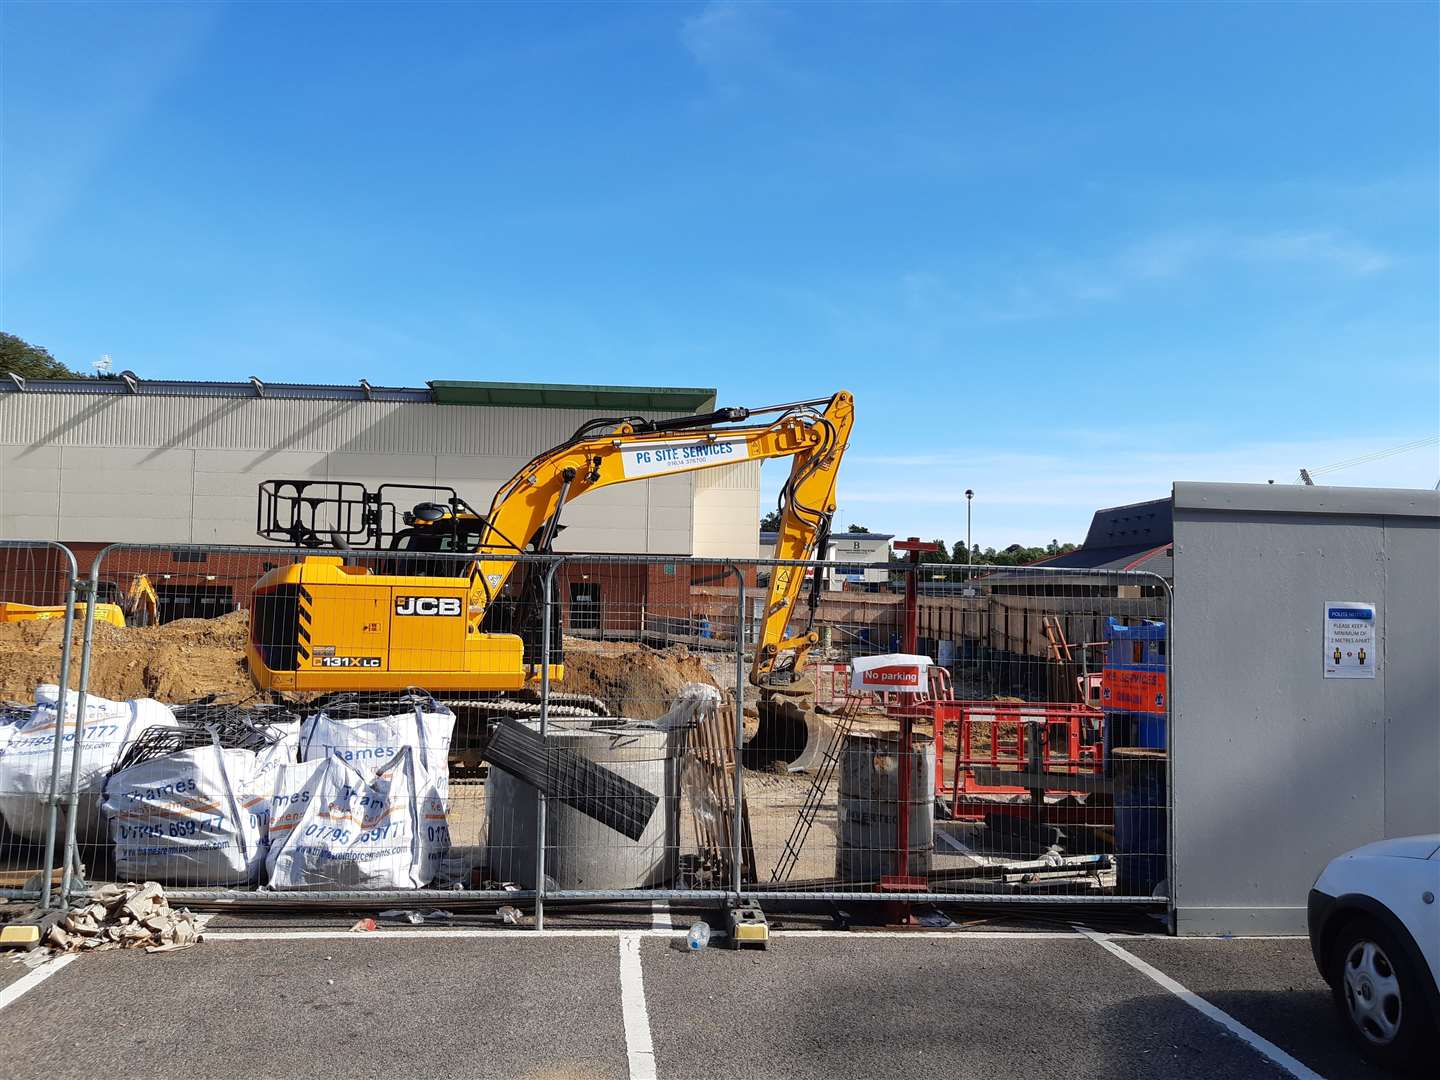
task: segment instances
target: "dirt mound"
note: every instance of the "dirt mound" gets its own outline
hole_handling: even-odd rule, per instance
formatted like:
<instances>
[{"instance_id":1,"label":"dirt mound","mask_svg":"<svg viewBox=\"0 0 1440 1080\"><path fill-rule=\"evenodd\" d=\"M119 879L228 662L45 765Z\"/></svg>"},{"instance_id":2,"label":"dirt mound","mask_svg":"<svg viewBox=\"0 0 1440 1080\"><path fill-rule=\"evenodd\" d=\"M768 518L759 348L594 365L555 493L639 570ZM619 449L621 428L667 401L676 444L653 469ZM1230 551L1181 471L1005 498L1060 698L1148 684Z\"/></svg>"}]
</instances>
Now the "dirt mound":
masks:
<instances>
[{"instance_id":1,"label":"dirt mound","mask_svg":"<svg viewBox=\"0 0 1440 1080\"><path fill-rule=\"evenodd\" d=\"M89 685L94 694L116 700L150 696L173 704L215 693L225 700L245 700L258 694L245 666L244 651L249 618L243 611L212 619L182 619L158 627L122 628L97 622ZM57 619L0 624L0 699L31 702L36 685L57 680L63 627ZM80 660L79 631L77 627L69 682L76 686Z\"/></svg>"},{"instance_id":2,"label":"dirt mound","mask_svg":"<svg viewBox=\"0 0 1440 1080\"><path fill-rule=\"evenodd\" d=\"M125 628L96 624L89 689L98 696L119 700L148 696L174 704L214 693L226 701L243 701L259 696L247 670L244 653L248 629L248 613L241 611L213 619L182 619L157 627ZM701 658L682 646L657 649L634 643L566 639L566 678L556 689L600 696L617 715L651 720L667 712L676 691L688 681L716 685ZM31 702L36 685L57 680L63 626L57 619L0 624L0 700ZM76 628L70 685L78 683L80 632Z\"/></svg>"},{"instance_id":3,"label":"dirt mound","mask_svg":"<svg viewBox=\"0 0 1440 1080\"><path fill-rule=\"evenodd\" d=\"M603 699L615 714L633 719L646 720L656 719L668 710L677 691L689 682L717 685L700 657L681 645L660 649L630 642L601 642L585 639L565 638L565 678L557 687L565 692L589 694Z\"/></svg>"}]
</instances>

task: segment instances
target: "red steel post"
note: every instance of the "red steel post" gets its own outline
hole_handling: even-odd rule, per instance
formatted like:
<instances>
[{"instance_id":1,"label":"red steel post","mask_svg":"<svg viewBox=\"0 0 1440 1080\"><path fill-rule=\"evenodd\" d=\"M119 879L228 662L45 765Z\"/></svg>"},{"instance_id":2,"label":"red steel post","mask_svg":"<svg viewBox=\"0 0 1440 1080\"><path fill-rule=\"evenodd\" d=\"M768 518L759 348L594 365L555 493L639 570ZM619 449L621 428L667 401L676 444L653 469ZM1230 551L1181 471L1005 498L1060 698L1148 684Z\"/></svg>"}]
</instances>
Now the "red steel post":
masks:
<instances>
[{"instance_id":1,"label":"red steel post","mask_svg":"<svg viewBox=\"0 0 1440 1080\"><path fill-rule=\"evenodd\" d=\"M908 709L902 714L898 763L899 769L895 876L903 881L910 877L908 854L910 815L911 762L913 735L913 711ZM938 550L937 543L920 541L918 537L911 537L905 541L897 542L893 547L909 552L910 570L906 577L903 641L903 652L914 655L917 647L918 622L917 581L921 554Z\"/></svg>"}]
</instances>

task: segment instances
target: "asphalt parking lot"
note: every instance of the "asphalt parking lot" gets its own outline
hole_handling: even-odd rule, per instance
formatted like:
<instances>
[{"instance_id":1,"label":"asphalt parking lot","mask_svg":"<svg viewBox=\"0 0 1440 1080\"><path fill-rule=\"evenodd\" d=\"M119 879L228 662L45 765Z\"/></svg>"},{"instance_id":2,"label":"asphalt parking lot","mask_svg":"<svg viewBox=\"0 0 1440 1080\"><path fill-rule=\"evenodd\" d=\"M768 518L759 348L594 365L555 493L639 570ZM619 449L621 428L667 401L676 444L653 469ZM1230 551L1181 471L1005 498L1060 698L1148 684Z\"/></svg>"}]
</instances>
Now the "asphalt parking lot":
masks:
<instances>
[{"instance_id":1,"label":"asphalt parking lot","mask_svg":"<svg viewBox=\"0 0 1440 1080\"><path fill-rule=\"evenodd\" d=\"M251 930L233 926L213 929L199 947L166 955L116 951L82 956L40 980L17 965L0 964L0 1074L9 1077L181 1076L190 1079L278 1076L331 1077L662 1078L943 1077L1324 1077L1336 1080L1379 1076L1345 1045L1303 939L1204 940L1049 932L779 932L766 952L685 951L680 931L413 929L354 935L338 929ZM1239 1036L1147 972L1146 965L1223 1011Z\"/></svg>"}]
</instances>

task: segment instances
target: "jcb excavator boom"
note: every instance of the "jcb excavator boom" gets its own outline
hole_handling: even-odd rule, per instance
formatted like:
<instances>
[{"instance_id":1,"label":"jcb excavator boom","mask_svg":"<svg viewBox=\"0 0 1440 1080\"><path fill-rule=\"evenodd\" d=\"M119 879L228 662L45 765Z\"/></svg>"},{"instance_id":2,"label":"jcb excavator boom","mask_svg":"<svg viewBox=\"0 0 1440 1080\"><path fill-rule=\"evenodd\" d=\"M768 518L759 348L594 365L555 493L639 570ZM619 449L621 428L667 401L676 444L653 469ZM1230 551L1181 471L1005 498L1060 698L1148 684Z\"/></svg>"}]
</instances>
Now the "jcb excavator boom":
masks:
<instances>
[{"instance_id":1,"label":"jcb excavator boom","mask_svg":"<svg viewBox=\"0 0 1440 1080\"><path fill-rule=\"evenodd\" d=\"M793 468L781 494L779 537L772 556L779 560L808 560L823 544L835 506L836 476L853 421L853 398L843 391L828 398L753 409L727 408L703 415L653 421L637 417L600 418L586 423L567 441L535 457L498 490L486 515L476 515L459 499L451 499L452 512L428 503L406 517L407 525L430 520L449 527L431 536L478 536L464 573L381 574L332 556L313 556L269 572L256 585L248 652L252 673L262 688L289 690L391 690L417 684L431 690L516 690L539 678L539 663L549 661L553 680L564 676L556 656L539 656L540 573L527 573L520 612L503 630L496 600L517 566L517 554L550 552L566 505L580 496L611 485L754 460L791 456ZM775 566L773 570L750 679L758 685L785 680L801 670L816 635L810 630L788 637L788 624L803 583L803 567ZM271 499L281 484L295 486L295 506L315 504L295 482L269 482ZM381 516L373 506L363 512L371 537ZM408 550L421 550L423 533L410 529ZM271 508L272 530L261 535L284 535ZM774 417L765 423L745 423L760 415ZM423 546L432 552L448 545Z\"/></svg>"}]
</instances>

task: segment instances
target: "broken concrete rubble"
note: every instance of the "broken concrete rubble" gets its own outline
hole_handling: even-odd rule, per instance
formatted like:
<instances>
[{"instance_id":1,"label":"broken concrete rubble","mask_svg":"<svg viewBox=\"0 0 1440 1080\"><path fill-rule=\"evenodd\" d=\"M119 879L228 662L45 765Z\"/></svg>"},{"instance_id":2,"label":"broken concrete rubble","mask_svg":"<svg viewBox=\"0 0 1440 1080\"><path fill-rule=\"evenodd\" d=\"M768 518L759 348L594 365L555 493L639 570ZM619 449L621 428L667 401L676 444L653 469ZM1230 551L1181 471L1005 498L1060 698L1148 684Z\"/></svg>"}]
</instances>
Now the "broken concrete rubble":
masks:
<instances>
[{"instance_id":1,"label":"broken concrete rubble","mask_svg":"<svg viewBox=\"0 0 1440 1080\"><path fill-rule=\"evenodd\" d=\"M201 940L206 917L196 915L187 909L172 910L159 883L147 882L143 884L110 884L91 889L84 902L73 908L47 935L46 944L61 952L71 952L142 948L151 953L174 951L190 947Z\"/></svg>"}]
</instances>

